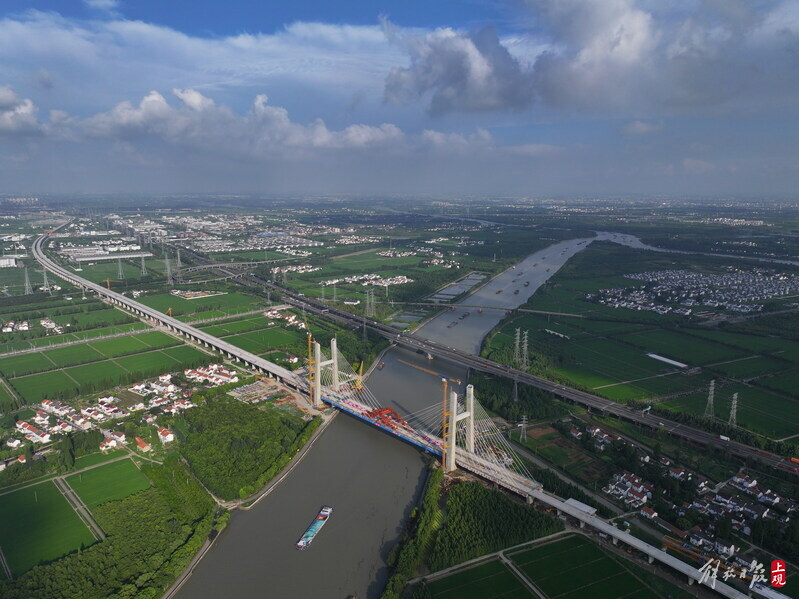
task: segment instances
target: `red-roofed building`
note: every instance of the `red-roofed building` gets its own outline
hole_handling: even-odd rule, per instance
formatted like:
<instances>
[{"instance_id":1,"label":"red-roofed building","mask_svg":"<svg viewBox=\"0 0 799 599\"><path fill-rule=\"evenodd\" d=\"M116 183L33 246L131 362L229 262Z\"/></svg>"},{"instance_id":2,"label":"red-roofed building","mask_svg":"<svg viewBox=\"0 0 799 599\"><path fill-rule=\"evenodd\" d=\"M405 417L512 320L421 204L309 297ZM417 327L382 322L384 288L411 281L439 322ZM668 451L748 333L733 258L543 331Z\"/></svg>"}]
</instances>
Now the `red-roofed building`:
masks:
<instances>
[{"instance_id":1,"label":"red-roofed building","mask_svg":"<svg viewBox=\"0 0 799 599\"><path fill-rule=\"evenodd\" d=\"M164 444L174 441L174 434L168 429L161 427L158 431L159 440Z\"/></svg>"},{"instance_id":2,"label":"red-roofed building","mask_svg":"<svg viewBox=\"0 0 799 599\"><path fill-rule=\"evenodd\" d=\"M143 452L147 452L151 451L151 447L150 444L146 443L141 437L135 437L135 440L137 444L137 448L141 451Z\"/></svg>"}]
</instances>

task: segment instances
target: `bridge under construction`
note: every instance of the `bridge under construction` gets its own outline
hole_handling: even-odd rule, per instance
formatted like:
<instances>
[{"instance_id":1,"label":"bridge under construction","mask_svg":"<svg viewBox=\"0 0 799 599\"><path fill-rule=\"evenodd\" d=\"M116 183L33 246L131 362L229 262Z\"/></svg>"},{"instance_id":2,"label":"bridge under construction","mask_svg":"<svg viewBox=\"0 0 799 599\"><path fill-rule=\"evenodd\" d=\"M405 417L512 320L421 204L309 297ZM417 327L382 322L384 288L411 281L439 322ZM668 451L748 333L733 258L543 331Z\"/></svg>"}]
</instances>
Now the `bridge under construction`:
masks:
<instances>
[{"instance_id":1,"label":"bridge under construction","mask_svg":"<svg viewBox=\"0 0 799 599\"><path fill-rule=\"evenodd\" d=\"M31 252L44 268L80 288L91 291L107 301L136 315L143 320L160 326L206 347L214 349L259 373L281 379L285 384L308 393L313 404L318 408L328 404L442 458L442 464L446 472L462 468L525 498L528 503L540 502L578 521L581 527L588 525L609 536L615 544L621 542L647 555L650 563L656 560L685 575L690 583L701 582L707 578L696 568L629 534L600 518L547 492L529 474L521 461L481 407L468 385L464 398L445 390L441 402L419 413L401 416L389 408L382 407L342 357L333 339L328 355L317 342L312 344L308 379L116 292L84 279L50 259L43 251L49 235L45 234L35 240ZM736 599L743 599L748 596L724 582L716 581L714 590L724 596Z\"/></svg>"}]
</instances>

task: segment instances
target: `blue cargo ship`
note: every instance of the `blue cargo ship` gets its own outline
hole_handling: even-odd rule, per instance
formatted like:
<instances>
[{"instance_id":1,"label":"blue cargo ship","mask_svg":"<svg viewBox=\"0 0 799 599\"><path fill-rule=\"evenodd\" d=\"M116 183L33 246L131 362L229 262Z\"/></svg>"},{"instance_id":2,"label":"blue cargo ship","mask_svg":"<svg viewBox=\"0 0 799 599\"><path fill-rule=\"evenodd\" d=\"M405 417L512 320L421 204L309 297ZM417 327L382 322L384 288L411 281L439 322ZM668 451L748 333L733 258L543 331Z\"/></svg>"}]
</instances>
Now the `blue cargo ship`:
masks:
<instances>
[{"instance_id":1,"label":"blue cargo ship","mask_svg":"<svg viewBox=\"0 0 799 599\"><path fill-rule=\"evenodd\" d=\"M319 513L296 544L296 548L299 550L303 550L308 547L329 518L334 508L327 506L323 506Z\"/></svg>"}]
</instances>

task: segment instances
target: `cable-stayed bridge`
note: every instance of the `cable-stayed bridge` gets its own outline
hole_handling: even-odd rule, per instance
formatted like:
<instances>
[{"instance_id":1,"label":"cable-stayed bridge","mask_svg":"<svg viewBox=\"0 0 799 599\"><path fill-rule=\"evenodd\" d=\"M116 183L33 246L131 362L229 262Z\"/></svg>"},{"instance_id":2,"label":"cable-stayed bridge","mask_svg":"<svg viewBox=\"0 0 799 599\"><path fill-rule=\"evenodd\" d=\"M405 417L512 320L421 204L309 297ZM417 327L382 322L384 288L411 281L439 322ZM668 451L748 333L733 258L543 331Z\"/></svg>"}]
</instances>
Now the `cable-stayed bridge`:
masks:
<instances>
[{"instance_id":1,"label":"cable-stayed bridge","mask_svg":"<svg viewBox=\"0 0 799 599\"><path fill-rule=\"evenodd\" d=\"M362 384L359 376L338 349L333 338L329 352L323 350L318 342L313 342L309 366L309 384L312 401L316 407L329 404L431 453L441 457L445 471L449 472L459 468L473 473L519 495L528 498L534 490L541 490L541 484L534 480L522 461L474 396L473 387L469 384L462 396L453 391L447 391L445 380L442 401L413 414L401 415L391 408L383 407L367 387Z\"/></svg>"}]
</instances>

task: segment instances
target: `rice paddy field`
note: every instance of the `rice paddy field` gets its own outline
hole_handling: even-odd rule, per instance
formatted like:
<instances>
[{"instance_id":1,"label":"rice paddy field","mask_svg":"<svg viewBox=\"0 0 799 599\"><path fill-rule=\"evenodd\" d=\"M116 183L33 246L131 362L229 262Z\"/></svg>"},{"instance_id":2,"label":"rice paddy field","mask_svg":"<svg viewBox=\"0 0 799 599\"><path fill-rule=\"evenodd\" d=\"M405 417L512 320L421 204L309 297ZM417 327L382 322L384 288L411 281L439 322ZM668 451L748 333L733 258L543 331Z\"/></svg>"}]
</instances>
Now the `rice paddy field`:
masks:
<instances>
[{"instance_id":1,"label":"rice paddy field","mask_svg":"<svg viewBox=\"0 0 799 599\"><path fill-rule=\"evenodd\" d=\"M456 573L429 583L427 587L433 599L526 599L535 597L504 564L496 560L465 570Z\"/></svg>"},{"instance_id":2,"label":"rice paddy field","mask_svg":"<svg viewBox=\"0 0 799 599\"><path fill-rule=\"evenodd\" d=\"M135 465L130 459L125 459L70 476L65 480L90 510L106 502L120 499L150 487L150 481Z\"/></svg>"},{"instance_id":3,"label":"rice paddy field","mask_svg":"<svg viewBox=\"0 0 799 599\"><path fill-rule=\"evenodd\" d=\"M729 414L729 397L736 389L739 393L738 424L773 438L783 438L799 430L799 343L787 328L782 335L768 314L746 321L745 325L732 324L709 327L686 318L603 306L586 300L585 293L609 287L630 287L634 281L620 277L621 273L672 268L705 269L699 257L666 257L649 252L606 247L596 243L579 254L534 295L524 308L582 314L585 318L551 317L519 313L504 322L485 340L484 355L506 363L512 359L515 330L527 331L533 372L619 402L660 400L665 407L703 414L709 381L716 378L717 386L731 389L727 397L716 400L717 416L726 421ZM646 355L654 354L688 365L685 370ZM772 324L760 327L759 321Z\"/></svg>"},{"instance_id":4,"label":"rice paddy field","mask_svg":"<svg viewBox=\"0 0 799 599\"><path fill-rule=\"evenodd\" d=\"M94 391L132 382L139 378L180 370L210 360L210 356L192 346L182 345L176 340L159 332L144 334L144 339L132 342L140 336L119 338L125 340L116 350L116 354L111 357L88 344L82 344L65 348L75 351L75 360L85 361L89 356L96 360L78 365L66 367L68 356L59 354L62 365L58 366L43 352L39 354L25 354L8 358L0 358L0 372L8 376L8 381L27 403L37 403L46 398L67 398L81 392ZM23 367L35 373L22 375L18 374ZM112 353L106 345L101 345L99 349ZM126 356L121 353L126 349L131 350Z\"/></svg>"},{"instance_id":5,"label":"rice paddy field","mask_svg":"<svg viewBox=\"0 0 799 599\"><path fill-rule=\"evenodd\" d=\"M688 599L692 596L666 581L626 561L607 554L595 543L583 536L571 535L506 554L514 564L548 599L578 599L586 597L605 599ZM426 584L427 589L432 599L524 599L537 596L500 560L492 560L477 566L464 569Z\"/></svg>"},{"instance_id":6,"label":"rice paddy field","mask_svg":"<svg viewBox=\"0 0 799 599\"><path fill-rule=\"evenodd\" d=\"M43 561L49 561L94 543L94 538L53 483L48 481L43 483L22 489L0 496L0 514L3 514L3 524L0 528L0 545L12 572L16 577Z\"/></svg>"},{"instance_id":7,"label":"rice paddy field","mask_svg":"<svg viewBox=\"0 0 799 599\"><path fill-rule=\"evenodd\" d=\"M614 557L607 554L594 543L582 536L568 536L556 541L509 554L510 558L529 579L551 599L575 599L586 597L601 599L665 599L680 591L670 585L668 596L660 593Z\"/></svg>"}]
</instances>

